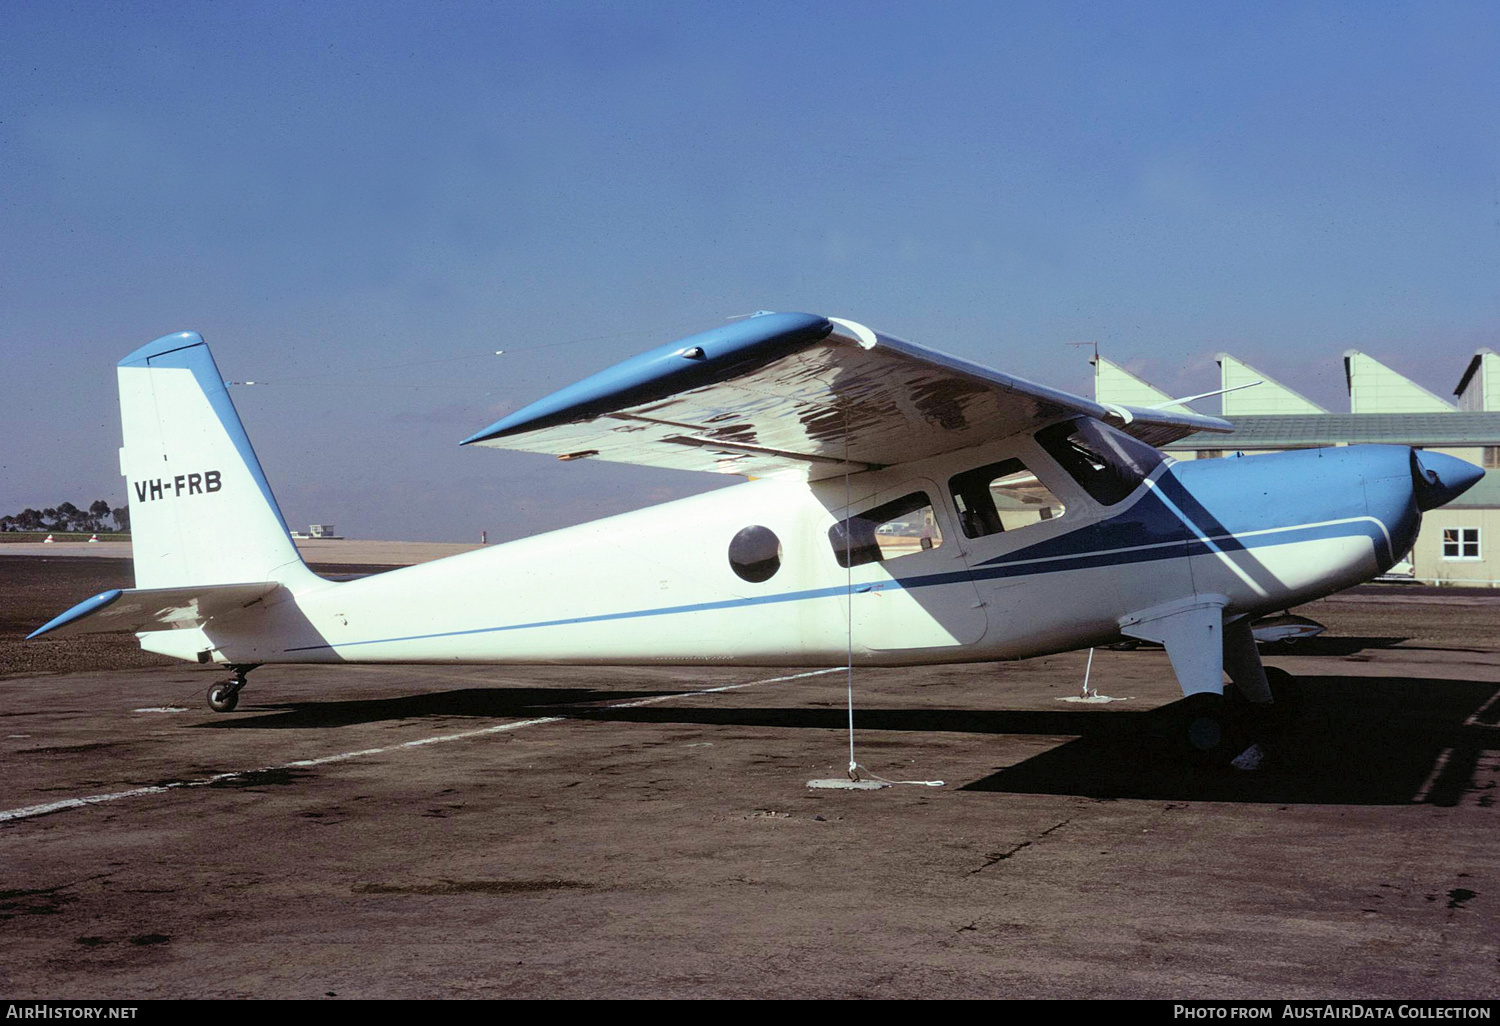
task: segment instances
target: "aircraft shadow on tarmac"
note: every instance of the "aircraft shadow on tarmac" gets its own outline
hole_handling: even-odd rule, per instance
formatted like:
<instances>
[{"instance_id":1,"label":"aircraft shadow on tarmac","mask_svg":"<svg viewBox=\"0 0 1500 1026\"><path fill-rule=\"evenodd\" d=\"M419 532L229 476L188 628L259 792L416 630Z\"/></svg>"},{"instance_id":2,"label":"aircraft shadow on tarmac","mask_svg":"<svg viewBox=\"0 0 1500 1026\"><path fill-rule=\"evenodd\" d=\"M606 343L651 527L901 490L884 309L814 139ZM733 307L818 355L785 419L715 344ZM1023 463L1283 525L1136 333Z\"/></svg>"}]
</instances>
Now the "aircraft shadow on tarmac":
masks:
<instances>
[{"instance_id":1,"label":"aircraft shadow on tarmac","mask_svg":"<svg viewBox=\"0 0 1500 1026\"><path fill-rule=\"evenodd\" d=\"M1263 655L1346 656L1370 649L1385 649L1399 647L1423 651L1430 650L1421 646L1403 645L1409 639L1399 636L1320 636L1260 644L1258 648ZM1125 639L1106 647L1116 651L1153 650L1161 651L1160 645L1134 639Z\"/></svg>"},{"instance_id":2,"label":"aircraft shadow on tarmac","mask_svg":"<svg viewBox=\"0 0 1500 1026\"><path fill-rule=\"evenodd\" d=\"M278 705L269 703L252 705L248 708L268 710L263 714L239 715L202 724L200 729L298 729L342 727L375 722L457 716L499 718L573 715L573 706L593 703L636 700L684 693L676 690L605 690L585 688L474 688L388 698L339 701L317 701Z\"/></svg>"},{"instance_id":3,"label":"aircraft shadow on tarmac","mask_svg":"<svg viewBox=\"0 0 1500 1026\"><path fill-rule=\"evenodd\" d=\"M1289 640L1259 645L1259 650L1263 656L1272 657L1278 656L1347 657L1372 649L1400 649L1404 652L1425 652L1429 651L1479 653L1492 651L1488 648L1463 648L1450 645L1430 646L1407 644L1408 638L1400 636L1321 636ZM1153 650L1159 652L1162 646L1132 639L1106 646L1115 651Z\"/></svg>"},{"instance_id":4,"label":"aircraft shadow on tarmac","mask_svg":"<svg viewBox=\"0 0 1500 1026\"><path fill-rule=\"evenodd\" d=\"M1448 645L1425 646L1407 643L1408 639L1404 637L1350 637L1325 635L1316 637L1274 643L1260 647L1262 654L1268 656L1286 655L1334 657L1345 657L1370 649L1400 649L1404 652L1427 652L1431 651L1477 653L1491 651L1487 648L1465 648Z\"/></svg>"},{"instance_id":5,"label":"aircraft shadow on tarmac","mask_svg":"<svg viewBox=\"0 0 1500 1026\"><path fill-rule=\"evenodd\" d=\"M1474 774L1485 751L1500 748L1500 691L1490 682L1405 677L1300 677L1300 712L1288 727L1264 741L1268 759L1255 772L1195 765L1175 752L1167 734L1175 704L1147 711L1120 709L996 710L856 708L855 730L870 744L878 732L935 732L978 735L1034 735L1072 737L1048 751L960 786L964 791L1071 795L1107 799L1192 800L1287 804L1407 805L1420 802L1451 807L1469 796L1473 804L1489 808L1496 798L1494 780L1476 784ZM389 699L298 703L267 712L204 725L209 729L307 729L392 720L454 716L493 718L552 716L591 721L845 731L848 717L844 708L600 707L596 704L671 695L679 692L543 688L476 688Z\"/></svg>"},{"instance_id":6,"label":"aircraft shadow on tarmac","mask_svg":"<svg viewBox=\"0 0 1500 1026\"><path fill-rule=\"evenodd\" d=\"M1418 802L1451 807L1463 802L1490 808L1496 799L1495 778L1474 779L1485 751L1500 748L1500 692L1492 682L1382 677L1302 677L1298 713L1287 726L1261 743L1267 757L1260 769L1247 773L1229 767L1197 768L1172 755L1162 734L1171 706L1145 714L1156 721L1131 737L1086 735L964 786L965 791L1064 794L1103 798L1139 798L1291 804L1404 805Z\"/></svg>"}]
</instances>

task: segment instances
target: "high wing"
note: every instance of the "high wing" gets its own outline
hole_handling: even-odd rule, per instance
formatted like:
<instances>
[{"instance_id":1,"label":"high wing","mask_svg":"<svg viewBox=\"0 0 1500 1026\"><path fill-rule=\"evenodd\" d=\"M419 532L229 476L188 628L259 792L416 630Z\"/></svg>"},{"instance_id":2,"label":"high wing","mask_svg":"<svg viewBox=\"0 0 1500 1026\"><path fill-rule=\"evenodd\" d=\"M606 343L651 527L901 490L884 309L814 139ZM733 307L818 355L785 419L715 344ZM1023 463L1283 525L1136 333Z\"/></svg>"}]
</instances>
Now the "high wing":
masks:
<instances>
[{"instance_id":1,"label":"high wing","mask_svg":"<svg viewBox=\"0 0 1500 1026\"><path fill-rule=\"evenodd\" d=\"M1071 416L1085 415L1105 420L1154 446L1200 431L1229 432L1229 422L1202 415L1101 404L881 334L850 321L799 313L775 313L734 322L649 351L593 375L507 416L462 442L548 454L564 459L592 457L615 462L763 477L796 476L815 479L907 462L1003 437Z\"/></svg>"}]
</instances>

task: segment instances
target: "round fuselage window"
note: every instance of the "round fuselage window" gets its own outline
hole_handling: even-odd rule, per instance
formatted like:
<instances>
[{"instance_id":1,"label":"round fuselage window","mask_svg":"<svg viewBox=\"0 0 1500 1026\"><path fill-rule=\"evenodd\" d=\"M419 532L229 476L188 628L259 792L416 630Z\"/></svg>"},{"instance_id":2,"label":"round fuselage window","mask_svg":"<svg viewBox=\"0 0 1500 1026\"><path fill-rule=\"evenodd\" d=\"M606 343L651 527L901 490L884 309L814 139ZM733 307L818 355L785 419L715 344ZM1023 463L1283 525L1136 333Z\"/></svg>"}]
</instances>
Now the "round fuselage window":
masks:
<instances>
[{"instance_id":1,"label":"round fuselage window","mask_svg":"<svg viewBox=\"0 0 1500 1026\"><path fill-rule=\"evenodd\" d=\"M756 525L744 528L736 534L730 543L728 551L729 563L736 574L746 581L757 583L770 579L779 569L781 564L781 548L778 536L768 528Z\"/></svg>"}]
</instances>

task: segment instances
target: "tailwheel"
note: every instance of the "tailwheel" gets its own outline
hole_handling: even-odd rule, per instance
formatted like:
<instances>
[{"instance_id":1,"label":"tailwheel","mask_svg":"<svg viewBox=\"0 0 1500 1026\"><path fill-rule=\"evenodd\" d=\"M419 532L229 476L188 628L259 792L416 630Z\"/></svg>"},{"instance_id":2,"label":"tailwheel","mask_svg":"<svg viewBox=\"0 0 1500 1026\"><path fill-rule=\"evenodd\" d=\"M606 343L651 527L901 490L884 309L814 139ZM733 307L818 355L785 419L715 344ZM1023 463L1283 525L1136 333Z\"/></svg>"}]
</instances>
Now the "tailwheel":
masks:
<instances>
[{"instance_id":1,"label":"tailwheel","mask_svg":"<svg viewBox=\"0 0 1500 1026\"><path fill-rule=\"evenodd\" d=\"M237 706L239 693L247 683L247 673L260 664L230 666L233 673L232 679L214 684L209 690L207 698L208 704L214 712L225 713L233 711Z\"/></svg>"}]
</instances>

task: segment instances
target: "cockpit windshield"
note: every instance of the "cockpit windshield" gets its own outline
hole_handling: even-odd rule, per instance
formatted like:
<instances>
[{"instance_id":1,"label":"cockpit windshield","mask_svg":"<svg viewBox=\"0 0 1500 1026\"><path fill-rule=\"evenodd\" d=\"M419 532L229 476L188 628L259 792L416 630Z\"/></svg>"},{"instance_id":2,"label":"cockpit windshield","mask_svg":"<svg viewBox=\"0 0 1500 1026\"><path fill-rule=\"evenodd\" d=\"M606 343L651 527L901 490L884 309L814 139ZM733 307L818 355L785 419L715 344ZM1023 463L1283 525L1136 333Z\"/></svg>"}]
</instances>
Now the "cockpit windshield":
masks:
<instances>
[{"instance_id":1,"label":"cockpit windshield","mask_svg":"<svg viewBox=\"0 0 1500 1026\"><path fill-rule=\"evenodd\" d=\"M1085 417L1053 425L1037 433L1035 439L1096 501L1105 506L1115 505L1131 494L1162 461L1163 457L1156 449L1095 419Z\"/></svg>"}]
</instances>

